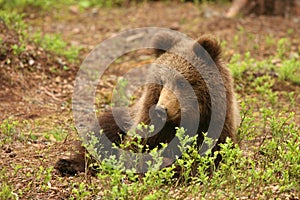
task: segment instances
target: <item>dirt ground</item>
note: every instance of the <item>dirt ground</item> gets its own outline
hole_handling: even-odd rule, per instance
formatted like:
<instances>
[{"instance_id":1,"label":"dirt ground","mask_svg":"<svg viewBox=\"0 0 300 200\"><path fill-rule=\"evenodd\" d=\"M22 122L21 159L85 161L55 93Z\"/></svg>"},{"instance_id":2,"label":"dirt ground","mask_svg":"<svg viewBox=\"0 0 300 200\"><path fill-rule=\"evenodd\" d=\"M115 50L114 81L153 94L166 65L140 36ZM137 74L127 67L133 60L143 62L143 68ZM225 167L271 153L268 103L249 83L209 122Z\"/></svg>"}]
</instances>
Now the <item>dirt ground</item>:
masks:
<instances>
[{"instance_id":1,"label":"dirt ground","mask_svg":"<svg viewBox=\"0 0 300 200\"><path fill-rule=\"evenodd\" d=\"M20 121L17 129L16 142L10 145L4 145L0 151L1 166L6 167L9 180L15 187L27 191L21 199L66 199L71 192L67 190L72 178L77 180L84 179L84 176L70 178L61 176L54 170L52 174L51 189L45 192L38 190L41 181L35 178L39 167L47 168L54 165L58 158L67 155L73 138L76 134L74 127L72 116L71 102L73 85L80 63L68 64L69 69L65 71L60 69L68 62L62 58L55 57L33 44L26 47L26 51L16 58L12 52L11 45L19 42L15 33L7 29L4 24L0 22L0 35L5 42L6 54L0 54L0 123L9 118ZM170 28L185 33L194 38L206 33L215 35L227 43L224 52L224 61L228 62L234 53L244 54L249 51L254 58L262 60L276 52L276 42L279 38L286 37L292 39L291 49L297 51L300 45L300 19L295 18L287 19L279 17L263 16L256 17L252 16L234 19L229 19L222 17L226 10L226 6L213 5L202 7L197 7L190 3L180 4L171 2L155 2L120 8L105 9L95 8L82 11L78 6L71 6L66 9L56 10L46 13L30 13L24 18L29 25L29 30L33 33L39 29L44 33L60 33L65 40L71 44L84 47L80 55L81 62L95 46L105 39L110 37L121 31L132 28L153 26ZM51 137L47 141L43 136L47 133L52 133L54 127L59 131L64 133L68 136L63 142ZM276 86L275 90L293 91L298 95L300 91L300 87L296 85L282 84ZM21 142L22 134L29 135L35 135L39 139L31 139ZM275 38L275 45L266 45L266 35ZM27 166L15 171L11 166ZM59 70L59 72L48 70L52 67Z\"/></svg>"}]
</instances>

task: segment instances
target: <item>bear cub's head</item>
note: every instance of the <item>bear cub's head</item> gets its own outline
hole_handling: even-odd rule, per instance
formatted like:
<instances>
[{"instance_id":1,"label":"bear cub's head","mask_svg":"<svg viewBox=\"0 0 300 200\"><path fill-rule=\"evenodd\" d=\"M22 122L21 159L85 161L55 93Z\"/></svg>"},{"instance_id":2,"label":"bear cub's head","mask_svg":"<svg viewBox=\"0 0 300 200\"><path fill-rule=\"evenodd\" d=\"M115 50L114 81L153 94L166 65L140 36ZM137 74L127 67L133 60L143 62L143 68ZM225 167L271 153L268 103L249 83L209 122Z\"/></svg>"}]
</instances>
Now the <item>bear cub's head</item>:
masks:
<instances>
[{"instance_id":1,"label":"bear cub's head","mask_svg":"<svg viewBox=\"0 0 300 200\"><path fill-rule=\"evenodd\" d=\"M201 113L201 118L210 118L210 95L205 81L205 77L209 77L210 81L214 81L213 75L220 64L220 60L221 48L219 42L211 36L206 35L193 42L187 42L172 36L167 33L160 33L154 36L153 42L157 58L154 64L156 65L150 76L160 87L160 94L157 100L155 108L156 116L165 120L179 123L182 117L195 118L199 117L199 113Z\"/></svg>"}]
</instances>

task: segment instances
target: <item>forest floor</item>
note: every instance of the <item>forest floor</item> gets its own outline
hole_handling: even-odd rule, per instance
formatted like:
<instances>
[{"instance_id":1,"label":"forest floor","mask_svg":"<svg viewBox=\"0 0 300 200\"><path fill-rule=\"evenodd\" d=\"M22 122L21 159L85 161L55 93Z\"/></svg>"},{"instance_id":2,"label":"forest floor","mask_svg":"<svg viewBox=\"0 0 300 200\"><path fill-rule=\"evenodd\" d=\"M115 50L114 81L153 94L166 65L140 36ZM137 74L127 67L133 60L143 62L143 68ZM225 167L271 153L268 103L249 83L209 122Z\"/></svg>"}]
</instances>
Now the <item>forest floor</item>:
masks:
<instances>
[{"instance_id":1,"label":"forest floor","mask_svg":"<svg viewBox=\"0 0 300 200\"><path fill-rule=\"evenodd\" d=\"M81 63L88 54L93 49L104 40L128 29L142 27L163 27L182 32L194 38L198 37L204 34L213 34L221 40L223 49L223 61L228 64L234 55L239 53L243 58L246 52L250 52L251 57L257 61L263 61L274 55L278 54L278 42L283 38L288 38L288 48L283 54L288 57L295 56L299 60L300 44L300 18L287 19L277 16L249 16L233 19L223 18L228 5L221 4L201 5L197 6L191 3L179 3L171 2L151 2L123 7L103 8L91 8L83 9L77 5L67 6L62 8L39 12L39 10L25 11L24 20L27 25L26 32L29 36L39 32L43 34L60 34L69 46L80 47L79 55L74 61L70 61L64 56L58 56L48 51L35 43L28 42L20 54L17 47L21 43L19 35L0 20L1 51L0 56L0 121L2 134L10 134L9 138L2 135L2 140L0 152L0 169L6 177L1 177L20 199L61 199L70 198L74 193L74 187L84 181L91 181L92 177L87 177L83 174L72 177L62 177L53 167L58 159L69 154L73 141L76 136L72 113L72 96L75 77ZM300 85L291 81L281 81L276 71L250 72L245 69L242 79L235 79L239 104L253 94L246 87L252 84L246 81L248 73L259 78L265 74L275 77L275 83L272 87L272 91L293 93L295 98L295 106L287 112L295 112L295 122L300 125L300 113L297 107L300 103ZM133 55L121 63L118 69L110 72L111 77L118 76L121 70L126 71L134 65L146 63L152 59L141 55ZM279 95L279 100L283 110L292 103ZM297 199L298 191L292 191L291 194L286 194L286 198ZM275 59L271 61L275 66L280 66L281 61ZM242 149L247 149L250 144L244 143ZM99 104L108 103L109 96L107 100L101 100ZM112 87L107 83L107 89L104 94ZM254 105L259 110L259 102Z\"/></svg>"}]
</instances>

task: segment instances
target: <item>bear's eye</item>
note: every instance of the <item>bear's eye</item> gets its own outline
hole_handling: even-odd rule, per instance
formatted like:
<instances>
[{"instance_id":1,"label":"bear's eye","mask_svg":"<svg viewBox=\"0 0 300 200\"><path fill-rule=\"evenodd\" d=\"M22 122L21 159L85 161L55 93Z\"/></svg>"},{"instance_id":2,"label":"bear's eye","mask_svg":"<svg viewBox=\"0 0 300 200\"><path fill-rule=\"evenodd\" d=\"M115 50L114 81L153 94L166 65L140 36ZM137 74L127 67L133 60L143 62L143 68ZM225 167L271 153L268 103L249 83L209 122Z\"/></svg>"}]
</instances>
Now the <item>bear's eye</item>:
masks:
<instances>
[{"instance_id":1,"label":"bear's eye","mask_svg":"<svg viewBox=\"0 0 300 200\"><path fill-rule=\"evenodd\" d=\"M161 79L158 81L159 85L162 85L160 86L164 85L163 79L162 81Z\"/></svg>"},{"instance_id":2,"label":"bear's eye","mask_svg":"<svg viewBox=\"0 0 300 200\"><path fill-rule=\"evenodd\" d=\"M178 88L181 89L185 88L186 84L184 80L180 79L176 81L178 82L176 83Z\"/></svg>"}]
</instances>

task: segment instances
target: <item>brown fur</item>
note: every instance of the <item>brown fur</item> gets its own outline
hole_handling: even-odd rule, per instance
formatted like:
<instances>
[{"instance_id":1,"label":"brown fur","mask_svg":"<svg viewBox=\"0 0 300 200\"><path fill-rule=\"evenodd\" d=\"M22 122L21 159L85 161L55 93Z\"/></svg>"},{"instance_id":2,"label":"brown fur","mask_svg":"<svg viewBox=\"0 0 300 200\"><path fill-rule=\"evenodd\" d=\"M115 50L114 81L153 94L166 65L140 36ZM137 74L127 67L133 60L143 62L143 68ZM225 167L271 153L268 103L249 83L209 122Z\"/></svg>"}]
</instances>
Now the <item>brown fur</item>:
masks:
<instances>
[{"instance_id":1,"label":"brown fur","mask_svg":"<svg viewBox=\"0 0 300 200\"><path fill-rule=\"evenodd\" d=\"M183 49L184 52L194 52L197 56L201 67L207 71L203 72L208 74L210 81L216 82L214 74L207 69L215 64L222 78L225 88L227 102L221 102L226 104L227 108L226 113L225 123L217 144L213 149L214 152L219 149L219 143L224 143L227 137L235 141L235 133L238 123L238 111L233 89L233 81L230 73L227 67L225 67L220 58L221 54L221 50L219 42L211 36L204 36L198 39L196 44L190 47L182 45L178 39L173 38L167 34L159 34L154 41L154 43L158 49L157 54L159 56L155 62L156 64L167 66L181 74L191 85L196 95L198 103L196 104L179 105L180 99L184 102L190 97L182 90L177 88L184 87L186 83L178 76L168 72L168 69L157 66L150 70L154 72L149 75L148 79L157 80L161 81L163 85L152 84L148 84L140 99L135 105L136 113L132 124L124 122L129 129L134 129L138 124L142 122L146 124L154 124L158 123L155 119L151 122L151 108L156 104L166 110L166 122L164 126L156 135L145 139L145 143L152 149L158 146L163 142L169 143L175 136L176 131L174 127L178 127L181 119L185 118L189 119L188 124L191 127L198 127L198 146L202 144L203 138L202 133L207 132L211 118L211 97L205 82L203 78L193 66L183 58L173 53L171 49ZM111 110L99 117L100 125L110 140L119 145L123 136L130 139L115 122ZM200 116L195 116L198 110L201 116L199 122L195 120ZM68 174L66 170L58 166L57 169ZM216 166L220 162L221 158L219 156L216 161ZM165 52L160 48L171 50L171 52ZM200 44L205 50L205 51L197 45ZM73 173L75 170L68 170ZM207 59L210 55L211 59ZM100 130L93 130L96 132Z\"/></svg>"}]
</instances>

